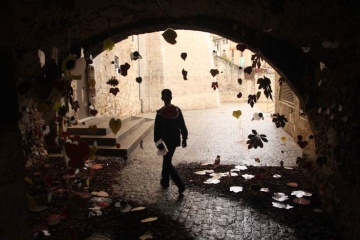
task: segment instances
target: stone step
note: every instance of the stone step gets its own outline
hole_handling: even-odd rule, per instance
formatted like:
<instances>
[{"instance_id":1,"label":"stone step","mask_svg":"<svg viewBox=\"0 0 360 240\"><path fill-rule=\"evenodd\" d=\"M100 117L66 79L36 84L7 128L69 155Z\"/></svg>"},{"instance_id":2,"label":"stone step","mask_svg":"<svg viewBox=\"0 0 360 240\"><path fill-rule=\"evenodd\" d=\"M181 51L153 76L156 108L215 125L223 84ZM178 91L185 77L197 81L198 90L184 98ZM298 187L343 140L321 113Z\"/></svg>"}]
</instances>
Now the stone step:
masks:
<instances>
[{"instance_id":1,"label":"stone step","mask_svg":"<svg viewBox=\"0 0 360 240\"><path fill-rule=\"evenodd\" d=\"M152 119L146 119L146 120L130 134L126 135L124 138L120 138L119 142L121 146L118 148L115 146L108 146L100 145L98 144L96 155L99 156L125 157L126 157L140 144L141 140L145 138L152 130L154 125L154 120Z\"/></svg>"},{"instance_id":2,"label":"stone step","mask_svg":"<svg viewBox=\"0 0 360 240\"><path fill-rule=\"evenodd\" d=\"M97 126L97 130L95 133L91 133L91 135L106 135L112 132L109 126L109 121L113 118L117 119L120 118L122 122L122 126L134 119L136 117L130 116L103 116L101 117L91 117L81 120L79 120L77 125L71 126L67 128L67 131L71 133L69 134L76 135L90 135L89 126L95 125Z\"/></svg>"},{"instance_id":3,"label":"stone step","mask_svg":"<svg viewBox=\"0 0 360 240\"><path fill-rule=\"evenodd\" d=\"M147 119L143 118L132 117L131 121L126 121L124 124L123 122L121 128L118 133L115 134L111 132L106 134L107 135L80 135L81 140L85 142L90 145L93 145L94 141L96 141L98 146L102 145L103 146L108 146L113 147L118 142L125 138L133 132L137 130L145 121Z\"/></svg>"}]
</instances>

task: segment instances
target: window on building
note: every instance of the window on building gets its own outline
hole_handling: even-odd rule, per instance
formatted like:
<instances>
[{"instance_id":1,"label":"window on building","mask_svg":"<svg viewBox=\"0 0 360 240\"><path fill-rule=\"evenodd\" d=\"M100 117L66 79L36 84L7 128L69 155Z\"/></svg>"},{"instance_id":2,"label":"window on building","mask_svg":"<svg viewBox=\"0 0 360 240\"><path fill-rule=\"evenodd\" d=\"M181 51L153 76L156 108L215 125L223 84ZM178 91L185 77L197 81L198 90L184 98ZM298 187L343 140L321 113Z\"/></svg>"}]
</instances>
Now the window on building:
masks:
<instances>
[{"instance_id":1,"label":"window on building","mask_svg":"<svg viewBox=\"0 0 360 240\"><path fill-rule=\"evenodd\" d=\"M279 98L280 101L285 103L291 106L294 106L294 93L290 87L286 82L283 82L280 88L280 94Z\"/></svg>"},{"instance_id":2,"label":"window on building","mask_svg":"<svg viewBox=\"0 0 360 240\"><path fill-rule=\"evenodd\" d=\"M243 57L243 53L244 52L240 51L240 57Z\"/></svg>"},{"instance_id":3,"label":"window on building","mask_svg":"<svg viewBox=\"0 0 360 240\"><path fill-rule=\"evenodd\" d=\"M223 44L225 44L225 39L223 39Z\"/></svg>"},{"instance_id":4,"label":"window on building","mask_svg":"<svg viewBox=\"0 0 360 240\"><path fill-rule=\"evenodd\" d=\"M226 44L228 44L228 39L226 39Z\"/></svg>"},{"instance_id":5,"label":"window on building","mask_svg":"<svg viewBox=\"0 0 360 240\"><path fill-rule=\"evenodd\" d=\"M234 58L234 50L232 50L232 58Z\"/></svg>"}]
</instances>

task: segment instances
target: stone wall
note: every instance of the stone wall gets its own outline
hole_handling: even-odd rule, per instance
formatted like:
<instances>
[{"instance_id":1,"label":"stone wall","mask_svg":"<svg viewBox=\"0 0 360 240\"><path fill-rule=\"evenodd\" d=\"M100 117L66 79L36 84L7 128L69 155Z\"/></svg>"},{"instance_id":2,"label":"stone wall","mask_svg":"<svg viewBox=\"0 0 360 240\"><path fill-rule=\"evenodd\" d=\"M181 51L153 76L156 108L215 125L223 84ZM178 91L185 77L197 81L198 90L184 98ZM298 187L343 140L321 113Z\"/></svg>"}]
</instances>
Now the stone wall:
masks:
<instances>
[{"instance_id":1,"label":"stone wall","mask_svg":"<svg viewBox=\"0 0 360 240\"><path fill-rule=\"evenodd\" d=\"M239 85L238 80L240 78L244 80L244 71L240 70L238 65L236 65L225 59L213 53L214 64L215 68L219 70L219 75L217 76L219 88L218 89L221 102L232 102L245 101L244 97L240 98L241 99L237 98L238 93L243 91L243 85Z\"/></svg>"},{"instance_id":2,"label":"stone wall","mask_svg":"<svg viewBox=\"0 0 360 240\"><path fill-rule=\"evenodd\" d=\"M141 112L141 104L139 98L139 85L136 81L138 70L138 62L136 62L141 60L131 61L130 56L131 52L136 51L137 45L131 36L126 39L116 44L112 50L103 52L93 59L93 65L95 69L95 76L96 86L94 106L98 111L98 116L111 115L135 115ZM127 76L122 76L115 68L115 64L111 62L115 60L116 55L119 59L119 65L127 63L131 66L127 73ZM120 89L116 96L109 92L110 88L115 88L106 83L111 77L115 77L119 82L118 88Z\"/></svg>"},{"instance_id":3,"label":"stone wall","mask_svg":"<svg viewBox=\"0 0 360 240\"><path fill-rule=\"evenodd\" d=\"M148 82L145 84L143 97L145 106L150 105L149 110L153 111L160 108L163 104L160 97L160 93L163 88L168 88L172 90L173 94L173 99L172 103L179 106L184 110L193 109L201 109L217 107L220 105L218 90L214 91L211 87L211 83L217 79L211 76L210 71L214 66L212 55L210 35L207 33L195 31L187 31L177 30L177 43L174 45L167 43L161 35L162 31L149 34L149 42L144 41L145 46L139 48L145 48L147 53L151 58L141 62L141 70L145 75L144 80ZM183 80L182 70L187 71L187 80ZM185 62L180 56L184 52L188 53ZM150 103L146 104L146 99L149 99ZM152 48L148 45L157 46Z\"/></svg>"},{"instance_id":4,"label":"stone wall","mask_svg":"<svg viewBox=\"0 0 360 240\"><path fill-rule=\"evenodd\" d=\"M303 148L303 153L307 154L314 159L316 156L315 152L316 150L315 141L314 137L312 140L309 136L313 136L313 132L310 125L309 120L307 115L300 113L304 110L301 107L300 101L294 92L294 104L293 106L283 101L280 101L280 86L279 81L280 75L276 72L274 81L275 89L274 102L275 100L275 113L279 113L280 115L284 115L288 121L285 126L284 130L291 135L296 142L299 134L303 137L303 141L307 141L308 145Z\"/></svg>"}]
</instances>

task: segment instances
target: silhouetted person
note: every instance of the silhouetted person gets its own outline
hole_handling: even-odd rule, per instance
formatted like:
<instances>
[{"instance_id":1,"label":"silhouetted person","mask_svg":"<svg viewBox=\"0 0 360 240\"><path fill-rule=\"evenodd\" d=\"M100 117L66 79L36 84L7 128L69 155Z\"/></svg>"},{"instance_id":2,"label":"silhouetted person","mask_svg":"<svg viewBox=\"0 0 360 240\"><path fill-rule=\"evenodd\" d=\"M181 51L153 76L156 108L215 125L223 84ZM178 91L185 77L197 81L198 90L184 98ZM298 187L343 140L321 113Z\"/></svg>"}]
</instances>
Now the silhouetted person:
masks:
<instances>
[{"instance_id":1,"label":"silhouetted person","mask_svg":"<svg viewBox=\"0 0 360 240\"><path fill-rule=\"evenodd\" d=\"M172 92L168 89L164 89L161 93L161 98L164 102L164 107L158 110L156 116L155 120L154 133L154 139L155 143L160 139L162 139L166 146L168 150L167 154L163 156L163 162L160 183L164 189L169 187L170 176L178 188L179 194L182 194L185 190L185 186L183 182L172 164L172 158L177 146L178 147L181 144L184 149L187 145L187 139L188 133L182 113L180 109L176 106L171 104L172 96ZM158 145L158 149L163 149L164 147L162 144Z\"/></svg>"}]
</instances>

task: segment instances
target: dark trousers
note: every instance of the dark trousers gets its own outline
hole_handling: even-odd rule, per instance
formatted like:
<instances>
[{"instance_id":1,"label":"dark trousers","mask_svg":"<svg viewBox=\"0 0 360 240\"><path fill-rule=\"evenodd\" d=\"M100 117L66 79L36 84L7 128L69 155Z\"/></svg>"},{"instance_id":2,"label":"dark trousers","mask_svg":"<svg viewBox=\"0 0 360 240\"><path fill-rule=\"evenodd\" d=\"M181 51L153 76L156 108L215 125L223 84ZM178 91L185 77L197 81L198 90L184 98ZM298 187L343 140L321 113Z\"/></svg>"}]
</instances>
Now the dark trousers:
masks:
<instances>
[{"instance_id":1,"label":"dark trousers","mask_svg":"<svg viewBox=\"0 0 360 240\"><path fill-rule=\"evenodd\" d=\"M178 173L172 164L172 158L176 149L176 146L170 146L172 145L166 147L168 147L168 153L164 156L163 157L163 161L161 177L162 175L162 181L164 184L168 184L170 179L168 178L171 177L171 178L177 186L183 186L183 183Z\"/></svg>"}]
</instances>

